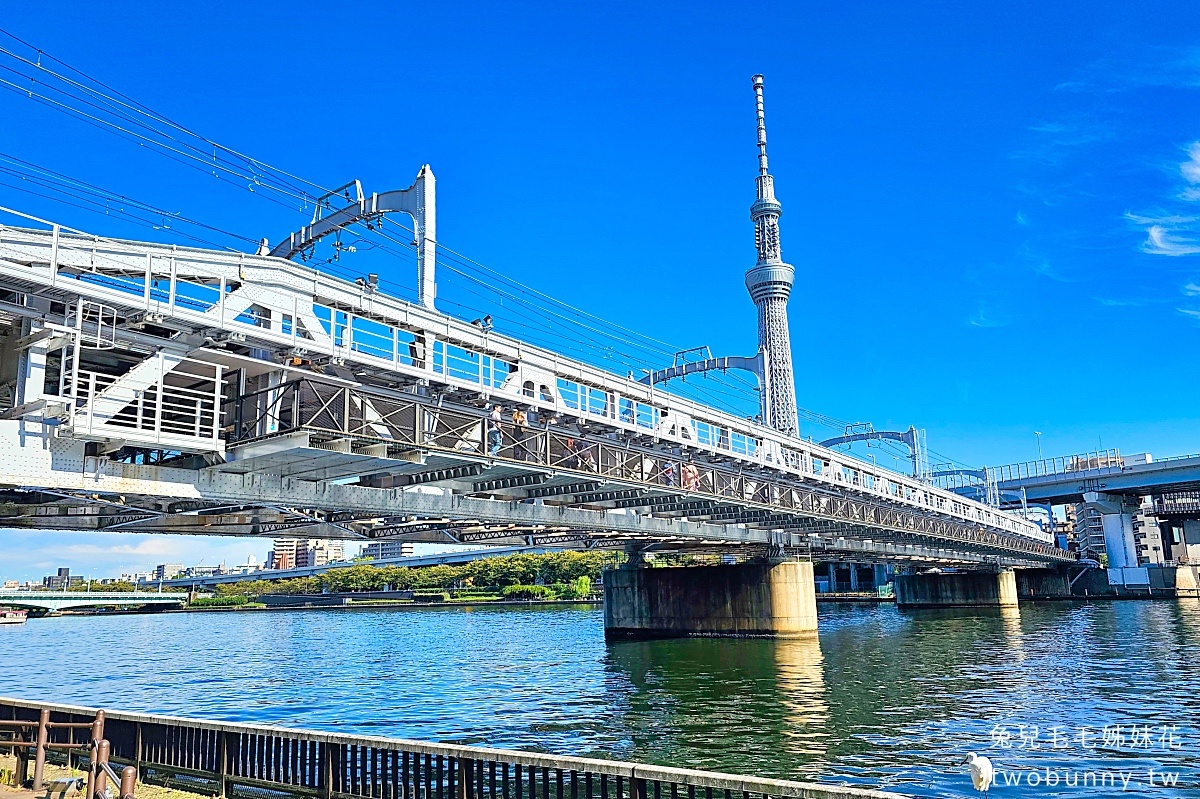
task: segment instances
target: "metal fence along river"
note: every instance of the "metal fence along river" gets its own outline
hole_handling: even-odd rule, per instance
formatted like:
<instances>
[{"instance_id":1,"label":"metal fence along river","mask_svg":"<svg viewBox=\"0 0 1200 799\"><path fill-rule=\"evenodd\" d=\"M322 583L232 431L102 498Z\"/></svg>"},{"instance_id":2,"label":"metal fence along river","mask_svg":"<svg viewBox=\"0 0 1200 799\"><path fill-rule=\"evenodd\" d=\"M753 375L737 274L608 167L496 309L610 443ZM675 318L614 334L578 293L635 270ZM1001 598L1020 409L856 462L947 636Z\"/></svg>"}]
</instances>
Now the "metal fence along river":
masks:
<instances>
[{"instance_id":1,"label":"metal fence along river","mask_svg":"<svg viewBox=\"0 0 1200 799\"><path fill-rule=\"evenodd\" d=\"M167 716L106 711L103 730L110 747L109 762L136 768L140 780L167 782L217 797L318 797L325 799L808 799L856 797L863 799L897 799L898 793L672 768L629 762L546 755L506 750L196 720ZM73 729L62 724L91 725L97 709L0 698L0 720L36 722L47 709L56 725L49 730L52 744L66 744Z\"/></svg>"}]
</instances>

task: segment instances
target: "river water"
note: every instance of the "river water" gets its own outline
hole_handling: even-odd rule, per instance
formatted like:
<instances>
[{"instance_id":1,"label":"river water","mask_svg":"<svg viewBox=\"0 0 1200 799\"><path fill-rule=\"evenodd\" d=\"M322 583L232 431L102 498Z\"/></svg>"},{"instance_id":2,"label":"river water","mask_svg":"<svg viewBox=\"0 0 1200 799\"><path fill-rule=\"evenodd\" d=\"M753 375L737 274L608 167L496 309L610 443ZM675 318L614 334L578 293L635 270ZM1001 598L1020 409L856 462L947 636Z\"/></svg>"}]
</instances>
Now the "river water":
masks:
<instances>
[{"instance_id":1,"label":"river water","mask_svg":"<svg viewBox=\"0 0 1200 799\"><path fill-rule=\"evenodd\" d=\"M821 605L819 641L703 639L605 644L601 611L590 607L489 607L395 610L237 612L47 618L0 628L0 694L122 709L622 759L777 777L885 787L920 796L974 796L962 762L968 750L987 755L1019 786L998 784L995 796L1200 796L1200 601L1182 600L1035 604L1012 610L899 611L893 606ZM1179 775L1176 790L1159 786L1163 773Z\"/></svg>"}]
</instances>

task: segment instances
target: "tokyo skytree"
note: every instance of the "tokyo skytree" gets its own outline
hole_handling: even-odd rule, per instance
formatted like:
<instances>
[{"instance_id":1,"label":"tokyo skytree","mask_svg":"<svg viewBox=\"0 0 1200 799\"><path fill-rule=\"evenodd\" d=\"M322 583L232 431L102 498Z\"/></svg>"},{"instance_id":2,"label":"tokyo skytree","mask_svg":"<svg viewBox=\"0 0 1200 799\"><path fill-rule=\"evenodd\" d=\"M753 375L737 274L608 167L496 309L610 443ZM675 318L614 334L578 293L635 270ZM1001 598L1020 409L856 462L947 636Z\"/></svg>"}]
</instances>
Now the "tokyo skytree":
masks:
<instances>
[{"instance_id":1,"label":"tokyo skytree","mask_svg":"<svg viewBox=\"0 0 1200 799\"><path fill-rule=\"evenodd\" d=\"M758 330L759 348L764 360L761 385L764 422L776 430L795 436L799 435L796 398L787 312L787 305L794 280L794 268L782 260L778 222L782 208L774 195L773 177L768 173L762 75L755 75L752 80L756 96L757 108L759 174L756 179L758 197L751 208L758 257L756 265L745 274L746 285L758 311Z\"/></svg>"}]
</instances>

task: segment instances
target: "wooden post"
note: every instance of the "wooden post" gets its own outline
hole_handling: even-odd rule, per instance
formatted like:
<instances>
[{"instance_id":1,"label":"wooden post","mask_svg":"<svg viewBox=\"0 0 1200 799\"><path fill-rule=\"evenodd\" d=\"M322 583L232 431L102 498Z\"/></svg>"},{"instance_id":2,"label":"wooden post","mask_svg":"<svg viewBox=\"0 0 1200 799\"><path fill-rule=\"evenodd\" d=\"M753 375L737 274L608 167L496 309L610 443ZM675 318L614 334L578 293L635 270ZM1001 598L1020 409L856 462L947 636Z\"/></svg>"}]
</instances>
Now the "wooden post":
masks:
<instances>
[{"instance_id":1,"label":"wooden post","mask_svg":"<svg viewBox=\"0 0 1200 799\"><path fill-rule=\"evenodd\" d=\"M43 779L46 756L46 746L48 742L50 715L49 709L43 709L40 714L37 732L33 781L33 790L40 791L43 787Z\"/></svg>"},{"instance_id":2,"label":"wooden post","mask_svg":"<svg viewBox=\"0 0 1200 799\"><path fill-rule=\"evenodd\" d=\"M327 741L322 743L323 755L324 795L325 799L331 799L333 795L333 783L334 775L333 754L334 746Z\"/></svg>"},{"instance_id":3,"label":"wooden post","mask_svg":"<svg viewBox=\"0 0 1200 799\"><path fill-rule=\"evenodd\" d=\"M134 799L137 776L137 769L132 766L128 766L123 769L120 788L120 799Z\"/></svg>"},{"instance_id":4,"label":"wooden post","mask_svg":"<svg viewBox=\"0 0 1200 799\"><path fill-rule=\"evenodd\" d=\"M134 762L133 766L136 771L136 779L141 780L143 777L141 768L143 744L143 733L142 724L140 721L135 723L135 743Z\"/></svg>"},{"instance_id":5,"label":"wooden post","mask_svg":"<svg viewBox=\"0 0 1200 799\"><path fill-rule=\"evenodd\" d=\"M88 799L106 799L107 783L107 775L104 766L108 764L110 753L110 742L102 739L95 748L96 755L92 764L92 773L94 777L93 790Z\"/></svg>"},{"instance_id":6,"label":"wooden post","mask_svg":"<svg viewBox=\"0 0 1200 799\"><path fill-rule=\"evenodd\" d=\"M103 740L105 715L103 710L98 710L92 725L89 753L89 768L87 782L87 799L96 799L96 789L99 777L98 772L99 752L100 744Z\"/></svg>"},{"instance_id":7,"label":"wooden post","mask_svg":"<svg viewBox=\"0 0 1200 799\"><path fill-rule=\"evenodd\" d=\"M95 719L92 726L93 741L98 742L104 739L105 717L105 710L97 710Z\"/></svg>"},{"instance_id":8,"label":"wooden post","mask_svg":"<svg viewBox=\"0 0 1200 799\"><path fill-rule=\"evenodd\" d=\"M219 790L218 799L225 799L228 795L228 732L223 731L219 733L218 758L218 766Z\"/></svg>"},{"instance_id":9,"label":"wooden post","mask_svg":"<svg viewBox=\"0 0 1200 799\"><path fill-rule=\"evenodd\" d=\"M474 773L474 760L457 757L458 771L457 799L470 799L471 795L471 783Z\"/></svg>"},{"instance_id":10,"label":"wooden post","mask_svg":"<svg viewBox=\"0 0 1200 799\"><path fill-rule=\"evenodd\" d=\"M28 778L28 764L29 760L28 749L26 746L14 746L14 751L17 759L15 772L15 776L17 787L23 787ZM15 736L19 741L22 736Z\"/></svg>"},{"instance_id":11,"label":"wooden post","mask_svg":"<svg viewBox=\"0 0 1200 799\"><path fill-rule=\"evenodd\" d=\"M89 747L89 766L87 774L87 783L86 787L87 793L85 799L94 799L94 790L96 769L97 751L97 744L94 740Z\"/></svg>"}]
</instances>

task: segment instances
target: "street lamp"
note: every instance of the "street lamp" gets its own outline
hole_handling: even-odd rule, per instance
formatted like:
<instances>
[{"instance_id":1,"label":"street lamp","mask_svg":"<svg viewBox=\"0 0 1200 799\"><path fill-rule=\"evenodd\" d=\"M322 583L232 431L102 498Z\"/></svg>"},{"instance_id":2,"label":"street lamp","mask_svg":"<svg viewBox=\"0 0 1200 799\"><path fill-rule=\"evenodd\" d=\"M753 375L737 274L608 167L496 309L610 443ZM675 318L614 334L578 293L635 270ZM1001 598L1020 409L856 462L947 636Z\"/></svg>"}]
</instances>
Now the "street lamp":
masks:
<instances>
[{"instance_id":1,"label":"street lamp","mask_svg":"<svg viewBox=\"0 0 1200 799\"><path fill-rule=\"evenodd\" d=\"M1042 433L1039 431L1035 431L1035 435L1037 439L1037 443L1039 455L1039 461L1043 458L1042 452L1041 441L1040 441Z\"/></svg>"}]
</instances>

